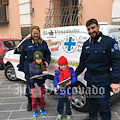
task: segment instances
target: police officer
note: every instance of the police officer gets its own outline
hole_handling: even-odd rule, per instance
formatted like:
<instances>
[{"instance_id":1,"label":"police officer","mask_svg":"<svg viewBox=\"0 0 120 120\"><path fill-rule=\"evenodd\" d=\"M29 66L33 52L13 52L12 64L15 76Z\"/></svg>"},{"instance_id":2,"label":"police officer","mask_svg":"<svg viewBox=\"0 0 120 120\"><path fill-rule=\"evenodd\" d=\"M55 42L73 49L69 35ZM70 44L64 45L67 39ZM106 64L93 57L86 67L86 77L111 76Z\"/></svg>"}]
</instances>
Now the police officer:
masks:
<instances>
[{"instance_id":1,"label":"police officer","mask_svg":"<svg viewBox=\"0 0 120 120\"><path fill-rule=\"evenodd\" d=\"M21 52L20 61L19 66L18 64L18 69L19 71L23 71L25 73L25 77L27 84L26 92L25 96L29 97L28 98L27 110L30 111L32 110L31 102L30 87L30 80L29 67L28 67L31 62L33 62L33 56L35 51L41 51L43 54L43 58L44 58L43 62L47 68L49 63L50 63L51 58L50 54L51 56L51 54L48 47L46 42L41 38L40 34L40 30L38 26L32 26L31 29L31 36L24 41Z\"/></svg>"},{"instance_id":2,"label":"police officer","mask_svg":"<svg viewBox=\"0 0 120 120\"><path fill-rule=\"evenodd\" d=\"M82 51L80 58L80 62L75 72L76 72L77 75L81 74L86 67L87 70L85 74L85 80L87 81L87 85L89 96L88 94L90 104L89 105L89 116L83 120L97 120L97 115L98 109L100 112L101 120L111 120L111 108L109 100L110 100L110 84L112 88L114 93L118 90L119 86L120 78L120 53L119 49L118 44L116 41L109 37L102 34L99 30L100 27L96 19L91 19L86 22L86 25L88 33L91 37L83 44ZM111 70L110 68L112 68L112 72Z\"/></svg>"}]
</instances>

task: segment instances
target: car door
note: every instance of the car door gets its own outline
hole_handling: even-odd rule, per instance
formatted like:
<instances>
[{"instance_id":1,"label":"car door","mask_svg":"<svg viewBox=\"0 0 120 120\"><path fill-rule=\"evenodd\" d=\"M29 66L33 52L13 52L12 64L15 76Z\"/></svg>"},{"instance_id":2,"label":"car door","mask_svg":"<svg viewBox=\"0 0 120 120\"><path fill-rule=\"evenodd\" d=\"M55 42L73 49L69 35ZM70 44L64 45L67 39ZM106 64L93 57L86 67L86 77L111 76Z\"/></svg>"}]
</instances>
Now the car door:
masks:
<instances>
[{"instance_id":1,"label":"car door","mask_svg":"<svg viewBox=\"0 0 120 120\"><path fill-rule=\"evenodd\" d=\"M18 67L17 66L19 63L21 51L23 44L23 40L20 45L14 50L13 55L13 59L15 60L13 65L16 73L17 78L24 80L25 80L24 75L25 77L24 72L20 71L18 71Z\"/></svg>"}]
</instances>

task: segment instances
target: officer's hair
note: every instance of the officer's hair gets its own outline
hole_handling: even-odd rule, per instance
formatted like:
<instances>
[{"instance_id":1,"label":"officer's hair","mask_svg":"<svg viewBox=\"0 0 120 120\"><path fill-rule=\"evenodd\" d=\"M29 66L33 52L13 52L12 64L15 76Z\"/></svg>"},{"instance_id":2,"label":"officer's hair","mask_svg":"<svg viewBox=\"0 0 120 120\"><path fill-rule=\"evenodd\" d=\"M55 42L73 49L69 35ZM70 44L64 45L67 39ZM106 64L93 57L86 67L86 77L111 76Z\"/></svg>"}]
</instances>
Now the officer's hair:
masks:
<instances>
[{"instance_id":1,"label":"officer's hair","mask_svg":"<svg viewBox=\"0 0 120 120\"><path fill-rule=\"evenodd\" d=\"M34 39L32 37L32 33L33 29L35 29L39 31L40 34L40 30L39 26L32 26L30 30L30 32L31 36L26 39ZM41 44L43 40L41 37L41 34L39 37Z\"/></svg>"},{"instance_id":2,"label":"officer's hair","mask_svg":"<svg viewBox=\"0 0 120 120\"><path fill-rule=\"evenodd\" d=\"M86 23L86 27L91 25L92 24L96 24L98 27L98 21L96 19L92 18L93 19L89 19Z\"/></svg>"}]
</instances>

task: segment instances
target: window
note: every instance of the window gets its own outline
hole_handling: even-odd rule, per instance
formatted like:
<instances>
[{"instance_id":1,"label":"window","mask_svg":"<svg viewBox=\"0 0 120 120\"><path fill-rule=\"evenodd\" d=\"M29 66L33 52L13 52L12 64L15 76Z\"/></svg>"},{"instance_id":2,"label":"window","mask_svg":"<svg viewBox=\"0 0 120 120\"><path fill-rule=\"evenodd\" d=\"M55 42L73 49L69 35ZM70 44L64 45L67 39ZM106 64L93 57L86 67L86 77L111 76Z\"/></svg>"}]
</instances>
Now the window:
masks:
<instances>
[{"instance_id":1,"label":"window","mask_svg":"<svg viewBox=\"0 0 120 120\"><path fill-rule=\"evenodd\" d=\"M1 0L2 4L8 5L8 2L10 1L6 0Z\"/></svg>"},{"instance_id":2,"label":"window","mask_svg":"<svg viewBox=\"0 0 120 120\"><path fill-rule=\"evenodd\" d=\"M11 50L15 48L16 48L16 47L20 42L20 40L15 40L13 41L3 41L2 44L4 49L7 50Z\"/></svg>"},{"instance_id":3,"label":"window","mask_svg":"<svg viewBox=\"0 0 120 120\"><path fill-rule=\"evenodd\" d=\"M63 1L65 0L61 0L61 9L62 7L61 12L61 26L71 26L78 25L78 0L72 0L68 1L70 0Z\"/></svg>"},{"instance_id":4,"label":"window","mask_svg":"<svg viewBox=\"0 0 120 120\"><path fill-rule=\"evenodd\" d=\"M49 9L47 9L45 10L45 14L47 15L45 20L46 22L44 26L44 28L58 27L63 26L72 26L81 25L82 23L82 3L81 5L82 1L81 3L82 0L50 0L50 5Z\"/></svg>"},{"instance_id":5,"label":"window","mask_svg":"<svg viewBox=\"0 0 120 120\"><path fill-rule=\"evenodd\" d=\"M14 55L15 54L20 54L23 46L23 41L18 48L17 46L15 49Z\"/></svg>"},{"instance_id":6,"label":"window","mask_svg":"<svg viewBox=\"0 0 120 120\"><path fill-rule=\"evenodd\" d=\"M7 9L8 5L8 0L0 0L0 24L7 23L8 23L8 13L7 15L8 11Z\"/></svg>"}]
</instances>

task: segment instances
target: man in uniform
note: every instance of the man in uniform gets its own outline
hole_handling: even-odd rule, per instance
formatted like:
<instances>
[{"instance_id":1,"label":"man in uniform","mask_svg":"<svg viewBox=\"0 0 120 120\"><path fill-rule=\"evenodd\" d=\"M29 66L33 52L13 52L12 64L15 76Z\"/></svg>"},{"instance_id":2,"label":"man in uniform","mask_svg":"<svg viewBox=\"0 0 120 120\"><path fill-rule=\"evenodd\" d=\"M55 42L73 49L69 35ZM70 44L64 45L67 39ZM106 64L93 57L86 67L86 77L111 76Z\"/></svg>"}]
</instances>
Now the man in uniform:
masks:
<instances>
[{"instance_id":1,"label":"man in uniform","mask_svg":"<svg viewBox=\"0 0 120 120\"><path fill-rule=\"evenodd\" d=\"M87 70L85 74L85 79L87 82L87 88L89 88L89 103L90 101L89 108L89 116L83 120L97 120L97 115L98 109L100 112L101 120L111 120L111 108L109 100L110 100L110 85L115 94L119 87L120 77L120 53L119 49L118 44L116 41L109 37L102 34L103 33L99 31L100 26L98 25L98 21L95 19L91 19L86 22L87 31L90 36L90 39L89 39L83 44L82 51L80 58L80 62L75 72L76 72L77 75L81 74L86 67ZM104 88L103 90L104 94L99 93L100 87ZM92 94L93 90L99 91L98 92L97 94L95 91Z\"/></svg>"}]
</instances>

